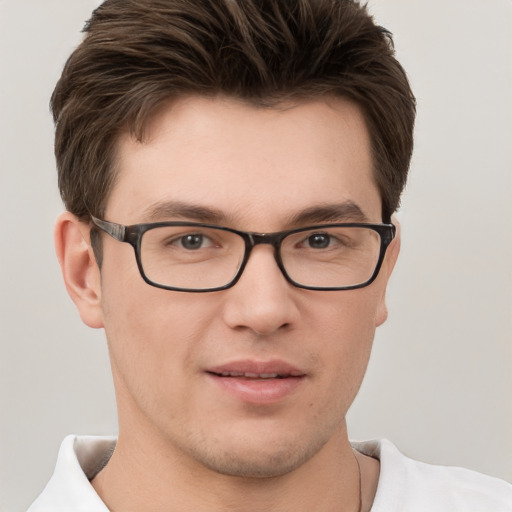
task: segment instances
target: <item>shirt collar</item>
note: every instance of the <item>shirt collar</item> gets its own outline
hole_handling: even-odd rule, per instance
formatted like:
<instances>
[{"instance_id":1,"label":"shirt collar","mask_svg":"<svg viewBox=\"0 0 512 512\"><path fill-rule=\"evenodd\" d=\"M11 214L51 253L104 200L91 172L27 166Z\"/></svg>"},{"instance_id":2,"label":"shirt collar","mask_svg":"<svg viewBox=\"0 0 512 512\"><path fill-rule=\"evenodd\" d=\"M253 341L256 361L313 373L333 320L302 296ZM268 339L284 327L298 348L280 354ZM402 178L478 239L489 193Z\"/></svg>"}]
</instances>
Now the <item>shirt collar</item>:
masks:
<instances>
[{"instance_id":1,"label":"shirt collar","mask_svg":"<svg viewBox=\"0 0 512 512\"><path fill-rule=\"evenodd\" d=\"M116 443L116 437L75 436L71 435L65 438L60 448L56 467L52 477L41 494L28 510L28 512L109 512L107 507L95 491L89 480L105 465L113 451Z\"/></svg>"}]
</instances>

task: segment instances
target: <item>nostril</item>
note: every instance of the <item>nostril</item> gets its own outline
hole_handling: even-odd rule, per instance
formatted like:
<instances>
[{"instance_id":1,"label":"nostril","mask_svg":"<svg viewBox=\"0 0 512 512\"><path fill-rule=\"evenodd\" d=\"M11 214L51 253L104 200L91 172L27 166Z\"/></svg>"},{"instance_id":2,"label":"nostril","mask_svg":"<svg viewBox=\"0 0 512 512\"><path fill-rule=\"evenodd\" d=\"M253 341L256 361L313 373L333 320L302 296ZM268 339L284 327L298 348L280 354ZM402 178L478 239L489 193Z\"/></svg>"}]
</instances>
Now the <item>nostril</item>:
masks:
<instances>
[{"instance_id":1,"label":"nostril","mask_svg":"<svg viewBox=\"0 0 512 512\"><path fill-rule=\"evenodd\" d=\"M253 328L253 332L259 336L266 336L271 333L280 330L286 330L289 326L291 324L287 323L283 323L283 324L274 329L274 327L270 332L266 331L259 331Z\"/></svg>"}]
</instances>

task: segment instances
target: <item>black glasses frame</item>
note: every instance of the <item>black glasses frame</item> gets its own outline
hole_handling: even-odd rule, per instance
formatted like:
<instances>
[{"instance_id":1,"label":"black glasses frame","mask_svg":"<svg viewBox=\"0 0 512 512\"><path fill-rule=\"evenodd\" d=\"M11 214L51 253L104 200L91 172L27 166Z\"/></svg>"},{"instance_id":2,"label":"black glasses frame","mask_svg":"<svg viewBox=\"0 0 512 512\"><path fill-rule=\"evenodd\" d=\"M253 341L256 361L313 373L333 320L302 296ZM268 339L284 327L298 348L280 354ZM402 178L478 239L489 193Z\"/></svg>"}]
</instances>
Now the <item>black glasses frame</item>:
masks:
<instances>
[{"instance_id":1,"label":"black glasses frame","mask_svg":"<svg viewBox=\"0 0 512 512\"><path fill-rule=\"evenodd\" d=\"M368 286L376 279L382 265L387 248L395 236L397 230L393 224L349 223L324 224L309 226L271 233L258 233L241 231L226 227L210 224L191 222L177 222L171 221L167 222L147 223L131 225L123 225L100 219L91 215L92 222L95 226L109 235L117 241L127 243L133 247L139 271L145 282L152 286L168 290L199 293L219 291L227 289L235 285L240 278L246 266L253 248L259 244L268 244L273 246L275 250L275 258L277 265L288 282L294 286L304 289L322 291L335 291L356 289ZM236 274L230 282L220 287L201 289L180 288L160 284L149 279L144 271L141 259L141 242L143 234L152 229L167 226L186 226L212 228L233 233L244 239L245 247L244 257ZM304 231L332 228L333 227L355 227L371 229L379 234L381 243L378 260L374 272L368 280L360 284L341 287L315 287L301 284L295 281L288 275L281 258L281 245L283 240L290 235Z\"/></svg>"}]
</instances>

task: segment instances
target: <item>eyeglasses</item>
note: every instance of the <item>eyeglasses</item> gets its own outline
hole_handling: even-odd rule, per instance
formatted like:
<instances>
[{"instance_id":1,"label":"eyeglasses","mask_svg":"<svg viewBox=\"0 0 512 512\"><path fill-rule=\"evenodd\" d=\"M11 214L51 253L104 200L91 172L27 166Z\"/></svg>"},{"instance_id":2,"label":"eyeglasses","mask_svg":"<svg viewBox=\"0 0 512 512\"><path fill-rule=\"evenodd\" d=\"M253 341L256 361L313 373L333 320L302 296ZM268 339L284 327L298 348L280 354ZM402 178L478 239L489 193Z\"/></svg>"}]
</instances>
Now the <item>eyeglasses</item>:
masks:
<instances>
[{"instance_id":1,"label":"eyeglasses","mask_svg":"<svg viewBox=\"0 0 512 512\"><path fill-rule=\"evenodd\" d=\"M347 290L365 287L375 280L382 264L386 250L395 235L395 226L391 224L367 224L359 223L325 224L266 234L240 231L226 227L192 222L164 222L140 224L127 226L99 219L93 216L92 221L100 229L118 241L129 243L134 248L136 259L141 276L150 285L164 289L188 292L207 292L223 290L233 286L240 278L254 247L259 244L268 244L274 246L276 263L286 279L296 287L312 290Z\"/></svg>"}]
</instances>

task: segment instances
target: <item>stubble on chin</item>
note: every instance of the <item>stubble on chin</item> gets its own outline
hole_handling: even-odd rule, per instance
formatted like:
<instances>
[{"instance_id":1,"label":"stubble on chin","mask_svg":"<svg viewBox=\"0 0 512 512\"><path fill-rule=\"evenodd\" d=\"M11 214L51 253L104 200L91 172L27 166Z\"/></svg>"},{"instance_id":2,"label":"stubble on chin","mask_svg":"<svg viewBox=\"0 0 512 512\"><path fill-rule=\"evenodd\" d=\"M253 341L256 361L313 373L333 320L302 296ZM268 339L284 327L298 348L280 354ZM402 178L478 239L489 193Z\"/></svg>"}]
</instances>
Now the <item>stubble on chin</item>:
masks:
<instances>
[{"instance_id":1,"label":"stubble on chin","mask_svg":"<svg viewBox=\"0 0 512 512\"><path fill-rule=\"evenodd\" d=\"M247 442L239 439L237 443L231 442L229 447L220 447L217 440L217 446L206 446L204 442L195 444L195 448L189 447L189 454L197 461L210 470L222 475L250 479L260 479L280 477L295 471L312 458L326 445L334 433L326 428L324 432L316 432L315 437L306 442L305 436L301 436L297 439L283 439L274 447L269 443L262 441L260 446L248 446Z\"/></svg>"}]
</instances>

